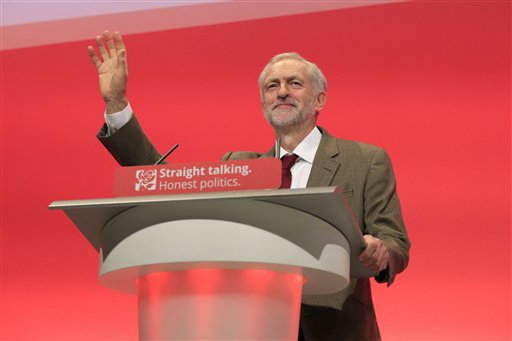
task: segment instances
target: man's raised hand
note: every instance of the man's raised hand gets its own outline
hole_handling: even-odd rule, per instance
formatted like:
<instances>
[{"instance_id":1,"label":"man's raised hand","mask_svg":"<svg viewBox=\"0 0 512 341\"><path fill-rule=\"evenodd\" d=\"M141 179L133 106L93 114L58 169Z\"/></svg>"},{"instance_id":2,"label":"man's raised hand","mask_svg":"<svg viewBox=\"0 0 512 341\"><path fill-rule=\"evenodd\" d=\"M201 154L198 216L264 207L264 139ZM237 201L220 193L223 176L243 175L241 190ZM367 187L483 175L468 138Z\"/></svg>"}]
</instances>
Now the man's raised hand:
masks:
<instances>
[{"instance_id":1,"label":"man's raised hand","mask_svg":"<svg viewBox=\"0 0 512 341\"><path fill-rule=\"evenodd\" d=\"M99 52L99 57L92 46L88 46L89 55L93 63L97 69L99 80L101 95L107 106L107 114L117 112L122 110L127 106L128 102L126 95L126 91L128 75L128 68L126 54L126 49L120 33L116 32L112 35L107 31L102 33L105 40L105 44L101 35L96 36L96 45Z\"/></svg>"}]
</instances>

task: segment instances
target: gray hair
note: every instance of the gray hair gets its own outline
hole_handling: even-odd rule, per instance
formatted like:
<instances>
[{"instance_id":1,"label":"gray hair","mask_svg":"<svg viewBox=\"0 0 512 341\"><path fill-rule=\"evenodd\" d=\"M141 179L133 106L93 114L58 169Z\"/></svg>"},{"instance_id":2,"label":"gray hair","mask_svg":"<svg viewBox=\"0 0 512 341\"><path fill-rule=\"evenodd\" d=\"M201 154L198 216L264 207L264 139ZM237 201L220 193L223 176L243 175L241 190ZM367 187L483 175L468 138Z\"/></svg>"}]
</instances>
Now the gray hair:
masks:
<instances>
[{"instance_id":1,"label":"gray hair","mask_svg":"<svg viewBox=\"0 0 512 341\"><path fill-rule=\"evenodd\" d=\"M291 59L299 61L306 65L310 77L312 81L315 94L318 94L323 91L325 92L327 89L327 81L325 77L319 67L315 64L307 60L295 52L288 52L276 55L272 58L264 68L260 75L258 80L260 91L261 96L263 97L264 89L264 81L267 73L270 67L274 64L282 60L287 59Z\"/></svg>"}]
</instances>

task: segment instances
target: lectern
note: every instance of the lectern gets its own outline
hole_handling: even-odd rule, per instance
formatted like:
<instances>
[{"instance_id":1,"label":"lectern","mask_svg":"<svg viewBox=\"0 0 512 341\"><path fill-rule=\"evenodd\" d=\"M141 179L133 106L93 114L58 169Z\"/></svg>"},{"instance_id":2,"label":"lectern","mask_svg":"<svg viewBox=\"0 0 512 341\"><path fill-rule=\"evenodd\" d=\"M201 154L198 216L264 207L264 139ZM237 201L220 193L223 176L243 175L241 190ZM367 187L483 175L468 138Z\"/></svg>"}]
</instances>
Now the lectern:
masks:
<instances>
[{"instance_id":1,"label":"lectern","mask_svg":"<svg viewBox=\"0 0 512 341\"><path fill-rule=\"evenodd\" d=\"M342 194L335 186L302 189L234 191L230 192L148 196L88 200L58 201L51 204L50 209L62 209L100 254L100 282L108 287L138 296L139 322L139 338L143 340L297 340L301 295L334 293L346 287L350 278L373 276L358 262L358 256L365 246L362 236Z\"/></svg>"}]
</instances>

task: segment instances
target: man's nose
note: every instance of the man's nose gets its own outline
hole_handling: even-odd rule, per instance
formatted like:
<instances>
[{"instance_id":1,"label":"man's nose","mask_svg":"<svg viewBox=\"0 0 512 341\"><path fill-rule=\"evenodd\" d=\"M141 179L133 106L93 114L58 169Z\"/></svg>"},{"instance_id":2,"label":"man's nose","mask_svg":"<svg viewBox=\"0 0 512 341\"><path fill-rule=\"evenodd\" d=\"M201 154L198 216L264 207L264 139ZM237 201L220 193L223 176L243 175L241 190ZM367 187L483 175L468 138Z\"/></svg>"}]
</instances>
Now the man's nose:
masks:
<instances>
[{"instance_id":1,"label":"man's nose","mask_svg":"<svg viewBox=\"0 0 512 341\"><path fill-rule=\"evenodd\" d=\"M280 84L277 95L278 95L279 98L285 98L289 95L288 88L286 84Z\"/></svg>"}]
</instances>

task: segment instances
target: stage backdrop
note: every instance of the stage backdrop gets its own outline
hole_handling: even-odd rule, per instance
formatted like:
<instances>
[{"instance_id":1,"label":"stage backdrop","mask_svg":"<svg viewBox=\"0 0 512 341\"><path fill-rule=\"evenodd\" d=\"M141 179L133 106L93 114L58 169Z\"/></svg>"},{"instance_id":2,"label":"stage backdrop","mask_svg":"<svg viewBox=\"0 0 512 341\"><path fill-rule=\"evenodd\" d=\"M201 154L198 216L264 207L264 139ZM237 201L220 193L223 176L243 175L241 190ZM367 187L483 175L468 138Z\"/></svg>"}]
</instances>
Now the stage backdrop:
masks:
<instances>
[{"instance_id":1,"label":"stage backdrop","mask_svg":"<svg viewBox=\"0 0 512 341\"><path fill-rule=\"evenodd\" d=\"M128 95L137 116L161 153L177 142L180 146L169 162L215 161L228 150L267 150L273 143L273 134L261 114L257 83L258 73L273 54L294 50L317 63L328 77L328 101L318 123L336 136L373 143L388 150L394 163L403 210L412 245L410 266L390 288L374 283L374 299L384 340L507 340L511 339L510 128L510 61L510 2L428 2L396 3L201 25L125 35L130 71ZM88 40L4 50L1 55L2 228L2 266L1 339L6 340L125 340L137 338L136 298L102 288L97 281L98 255L62 212L48 211L47 205L54 200L111 197L115 162L94 137L103 120L103 104L99 96L95 71L87 56L87 45L92 43L94 34L120 27L81 22L82 28L95 31ZM133 29L144 22L131 21ZM158 11L149 13L161 21Z\"/></svg>"}]
</instances>

